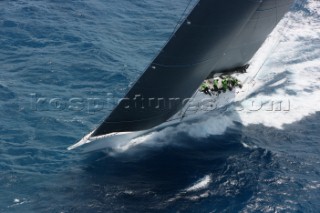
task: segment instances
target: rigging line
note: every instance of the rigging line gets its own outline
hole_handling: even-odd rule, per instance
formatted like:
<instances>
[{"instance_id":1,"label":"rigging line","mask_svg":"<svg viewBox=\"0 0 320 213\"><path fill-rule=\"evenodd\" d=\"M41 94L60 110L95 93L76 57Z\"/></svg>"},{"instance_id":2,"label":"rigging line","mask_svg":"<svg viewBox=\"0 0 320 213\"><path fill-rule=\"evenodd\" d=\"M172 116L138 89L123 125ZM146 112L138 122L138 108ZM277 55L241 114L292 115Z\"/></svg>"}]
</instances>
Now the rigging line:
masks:
<instances>
[{"instance_id":1,"label":"rigging line","mask_svg":"<svg viewBox=\"0 0 320 213\"><path fill-rule=\"evenodd\" d=\"M289 20L286 20L286 21L280 29L278 29L278 33L280 34L279 38L277 38L276 44L272 49L270 52L272 53L277 48L281 42L281 37L283 37L283 34L284 30L290 26ZM264 65L268 61L269 57L267 57L264 61L262 65L260 67L258 71L253 77L250 82L251 83L252 83L259 73ZM305 0L297 0L295 4L300 7L305 5L308 2Z\"/></svg>"},{"instance_id":2,"label":"rigging line","mask_svg":"<svg viewBox=\"0 0 320 213\"><path fill-rule=\"evenodd\" d=\"M186 7L177 23L171 35L171 37L174 35L178 28L183 22L187 17L185 17L185 15L188 9L191 4L191 2L194 0L189 0L189 2ZM199 2L201 0L197 1ZM196 6L198 4L197 2Z\"/></svg>"},{"instance_id":3,"label":"rigging line","mask_svg":"<svg viewBox=\"0 0 320 213\"><path fill-rule=\"evenodd\" d=\"M189 101L186 105L186 109L184 111L181 115L181 116L176 119L180 119L182 121L185 117L187 112L190 107L190 103ZM199 92L198 88L197 90L191 98L191 100L193 100Z\"/></svg>"},{"instance_id":4,"label":"rigging line","mask_svg":"<svg viewBox=\"0 0 320 213\"><path fill-rule=\"evenodd\" d=\"M267 56L267 57L263 62L259 68L259 69L255 74L250 80L249 84L253 83L260 72L264 66L265 64L268 60L269 56ZM272 53L275 49L279 44L281 42L279 41L281 39L277 39L279 40L276 42L275 48L274 46L271 51L268 52ZM246 81L243 82L246 83Z\"/></svg>"},{"instance_id":5,"label":"rigging line","mask_svg":"<svg viewBox=\"0 0 320 213\"><path fill-rule=\"evenodd\" d=\"M281 38L283 37L283 31L287 28L288 28L289 25L289 21L287 20L280 29L278 29L279 36L276 41L273 47L272 48L269 52L270 53L273 53L277 47L278 47L281 42ZM251 78L249 83L252 83L256 78L268 60L270 56L270 54L268 56L263 62L259 68L258 72L256 72L256 74ZM246 83L245 81L244 83ZM270 39L270 36L269 37Z\"/></svg>"}]
</instances>

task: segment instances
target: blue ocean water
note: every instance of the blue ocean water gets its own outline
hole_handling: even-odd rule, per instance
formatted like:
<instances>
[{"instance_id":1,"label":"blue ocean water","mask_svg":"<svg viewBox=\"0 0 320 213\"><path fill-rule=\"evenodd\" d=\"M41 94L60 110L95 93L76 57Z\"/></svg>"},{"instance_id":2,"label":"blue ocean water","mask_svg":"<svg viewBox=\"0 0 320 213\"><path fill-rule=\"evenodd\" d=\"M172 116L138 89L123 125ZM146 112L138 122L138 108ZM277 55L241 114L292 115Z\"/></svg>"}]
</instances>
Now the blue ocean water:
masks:
<instances>
[{"instance_id":1,"label":"blue ocean water","mask_svg":"<svg viewBox=\"0 0 320 213\"><path fill-rule=\"evenodd\" d=\"M291 98L296 98L303 93L302 99L294 99L296 104L298 100L307 100L316 109L293 112L285 117L276 117L285 121L281 128L265 123L250 122L250 118L227 127L223 133L194 137L182 132L168 134L159 139L157 143L150 143L122 153L114 154L99 152L85 155L65 149L98 125L116 103L107 99L120 98L141 73L170 36L188 6L189 0L170 1L166 0L143 1L121 0L100 1L20 0L12 1L0 1L0 150L0 212L320 212L320 142L318 102L319 77L309 88L287 90ZM295 43L300 56L283 58L281 62L272 60L266 65L274 64L290 73L291 66L308 68L298 76L301 82L308 73L314 76L320 65L317 54L320 46L319 34L319 3L310 0L308 4L294 6L288 21L291 28L286 37L296 36ZM285 84L261 88L256 94L269 94L282 87L289 86ZM218 116L233 117L232 112L221 111ZM310 24L310 28L299 28ZM291 39L285 38L283 42Z\"/></svg>"}]
</instances>

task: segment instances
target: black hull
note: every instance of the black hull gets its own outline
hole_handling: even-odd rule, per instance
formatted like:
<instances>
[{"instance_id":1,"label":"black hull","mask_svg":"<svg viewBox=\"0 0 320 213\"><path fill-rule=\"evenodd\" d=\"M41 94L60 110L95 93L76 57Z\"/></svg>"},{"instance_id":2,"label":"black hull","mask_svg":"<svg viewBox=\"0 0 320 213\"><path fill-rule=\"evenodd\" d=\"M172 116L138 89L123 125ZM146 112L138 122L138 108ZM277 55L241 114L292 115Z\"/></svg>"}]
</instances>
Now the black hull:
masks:
<instances>
[{"instance_id":1,"label":"black hull","mask_svg":"<svg viewBox=\"0 0 320 213\"><path fill-rule=\"evenodd\" d=\"M124 98L101 125L93 132L92 136L96 136L116 132L121 132L145 130L163 123L180 110L194 93L202 82L211 73L218 73L246 65L256 52L293 3L293 0L200 0L180 27Z\"/></svg>"}]
</instances>

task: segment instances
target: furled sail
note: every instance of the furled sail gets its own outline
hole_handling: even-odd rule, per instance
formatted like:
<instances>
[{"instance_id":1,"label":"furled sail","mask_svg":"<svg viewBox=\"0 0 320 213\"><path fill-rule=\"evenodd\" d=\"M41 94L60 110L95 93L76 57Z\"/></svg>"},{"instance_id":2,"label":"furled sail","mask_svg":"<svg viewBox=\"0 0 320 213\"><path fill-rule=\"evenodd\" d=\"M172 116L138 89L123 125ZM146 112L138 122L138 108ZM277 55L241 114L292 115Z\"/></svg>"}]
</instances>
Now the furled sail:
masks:
<instances>
[{"instance_id":1,"label":"furled sail","mask_svg":"<svg viewBox=\"0 0 320 213\"><path fill-rule=\"evenodd\" d=\"M204 79L211 73L226 70L245 65L252 57L292 4L293 0L199 0L193 9L175 33L139 79L111 113L104 121L90 136L97 136L115 132L123 132L145 130L163 123L175 114L187 103Z\"/></svg>"}]
</instances>

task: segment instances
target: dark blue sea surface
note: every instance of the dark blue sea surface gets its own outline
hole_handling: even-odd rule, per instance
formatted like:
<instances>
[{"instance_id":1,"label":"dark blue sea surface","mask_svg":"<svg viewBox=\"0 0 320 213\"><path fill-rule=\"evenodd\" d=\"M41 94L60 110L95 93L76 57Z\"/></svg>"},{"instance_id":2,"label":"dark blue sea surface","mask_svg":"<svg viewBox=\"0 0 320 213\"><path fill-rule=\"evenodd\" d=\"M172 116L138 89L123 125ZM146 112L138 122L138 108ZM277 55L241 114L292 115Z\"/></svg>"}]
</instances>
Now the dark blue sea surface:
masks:
<instances>
[{"instance_id":1,"label":"dark blue sea surface","mask_svg":"<svg viewBox=\"0 0 320 213\"><path fill-rule=\"evenodd\" d=\"M98 152L85 155L75 151L67 151L67 147L76 142L98 125L115 105L114 99L121 98L169 38L178 23L192 6L195 1L183 0L172 1L166 0L141 1L133 0L86 1L36 0L0 1L0 194L0 212L171 212L320 212L320 113L316 110L278 128L263 124L235 122L220 135L209 134L205 137L193 137L183 132L165 135L156 143L151 143L117 154ZM317 26L310 31L319 33L319 3L310 1L307 5L296 5L292 10L292 14L299 14ZM319 36L311 37L307 53L319 49ZM308 57L301 53L299 60L287 62L300 64L320 57L315 55ZM219 117L235 117L234 112L220 111ZM319 89L319 82L304 91L311 94ZM302 91L291 91L290 95L295 96ZM267 93L262 89L257 93Z\"/></svg>"}]
</instances>

